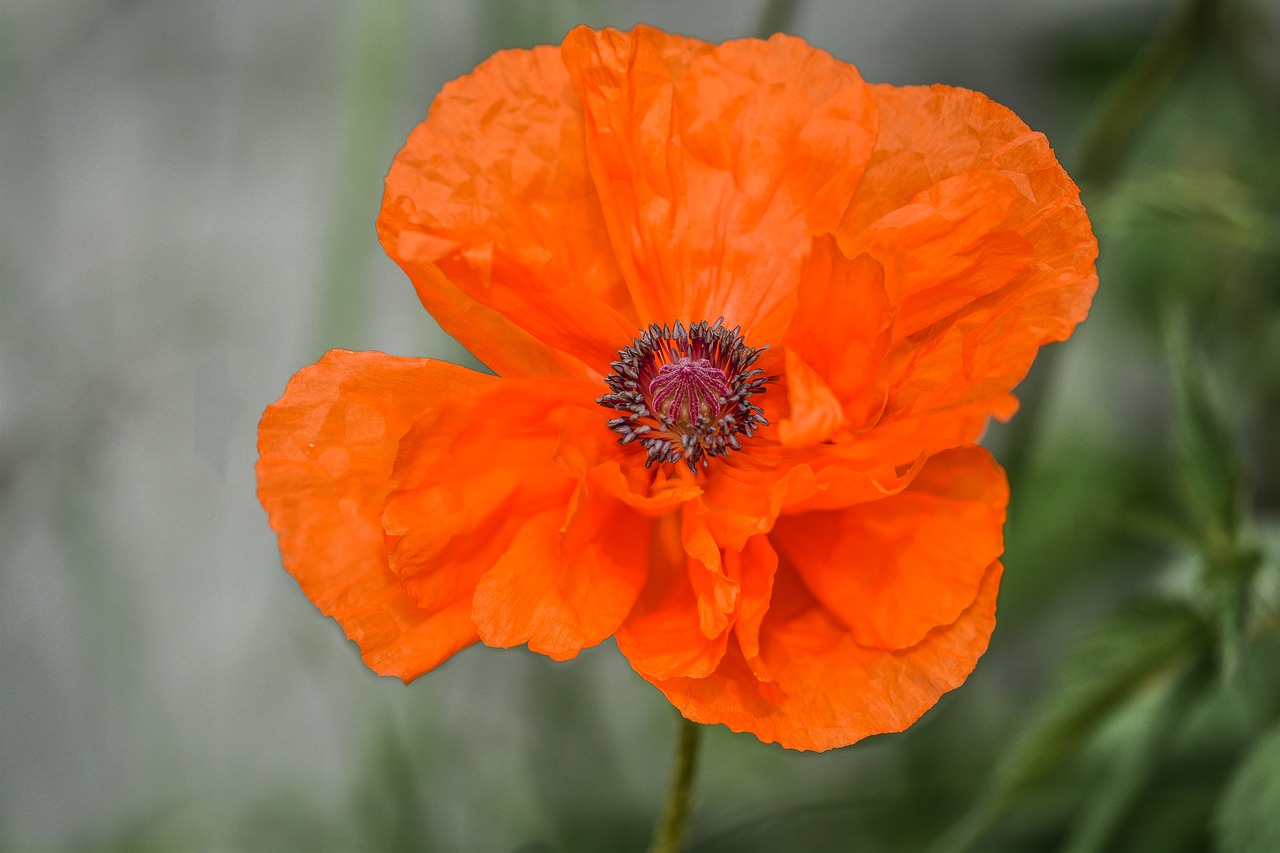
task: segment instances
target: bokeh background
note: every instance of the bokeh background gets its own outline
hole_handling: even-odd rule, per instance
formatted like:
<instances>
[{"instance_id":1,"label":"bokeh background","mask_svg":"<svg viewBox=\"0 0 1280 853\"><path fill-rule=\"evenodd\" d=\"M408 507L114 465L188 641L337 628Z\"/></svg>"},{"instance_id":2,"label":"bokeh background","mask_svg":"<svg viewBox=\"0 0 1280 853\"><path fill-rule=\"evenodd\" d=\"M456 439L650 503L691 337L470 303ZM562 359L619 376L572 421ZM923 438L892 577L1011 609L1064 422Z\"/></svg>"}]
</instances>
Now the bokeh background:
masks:
<instances>
[{"instance_id":1,"label":"bokeh background","mask_svg":"<svg viewBox=\"0 0 1280 853\"><path fill-rule=\"evenodd\" d=\"M373 233L386 167L439 88L498 49L556 42L576 23L627 27L640 21L714 41L784 28L857 65L868 80L899 84L944 83L982 90L1046 133L1082 188L1100 238L1102 284L1091 317L1071 342L1046 350L1022 389L1024 411L987 438L1014 482L999 628L974 677L909 731L821 755L790 753L718 727L707 730L688 847L695 851L1061 850L1280 850L1280 673L1277 510L1280 501L1280 13L1274 0L896 0L779 2L427 0L0 0L0 848L7 850L259 850L620 851L644 849L666 782L676 724L666 700L634 675L611 642L560 665L521 650L470 649L409 687L366 671L334 622L320 617L284 570L254 492L255 422L294 371L336 346L467 361L468 355L439 331Z\"/></svg>"}]
</instances>

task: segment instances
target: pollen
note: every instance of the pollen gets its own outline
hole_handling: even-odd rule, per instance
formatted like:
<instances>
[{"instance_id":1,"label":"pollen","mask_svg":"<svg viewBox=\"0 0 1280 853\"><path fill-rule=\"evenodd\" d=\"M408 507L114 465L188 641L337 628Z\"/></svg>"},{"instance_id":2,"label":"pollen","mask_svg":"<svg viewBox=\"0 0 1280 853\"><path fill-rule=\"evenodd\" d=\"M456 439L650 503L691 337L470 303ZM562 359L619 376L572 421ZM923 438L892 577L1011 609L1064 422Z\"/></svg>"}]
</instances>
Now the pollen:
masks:
<instances>
[{"instance_id":1,"label":"pollen","mask_svg":"<svg viewBox=\"0 0 1280 853\"><path fill-rule=\"evenodd\" d=\"M762 410L751 398L766 391L765 385L777 377L766 377L761 369L752 367L766 347L747 347L739 328L726 329L721 318L712 323L703 320L686 327L678 320L672 326L652 324L621 351L605 380L611 392L596 401L623 414L607 421L607 425L620 435L619 444L637 443L647 451L645 466L683 461L695 475L713 457L722 457L742 448L740 435L749 439L768 422Z\"/></svg>"}]
</instances>

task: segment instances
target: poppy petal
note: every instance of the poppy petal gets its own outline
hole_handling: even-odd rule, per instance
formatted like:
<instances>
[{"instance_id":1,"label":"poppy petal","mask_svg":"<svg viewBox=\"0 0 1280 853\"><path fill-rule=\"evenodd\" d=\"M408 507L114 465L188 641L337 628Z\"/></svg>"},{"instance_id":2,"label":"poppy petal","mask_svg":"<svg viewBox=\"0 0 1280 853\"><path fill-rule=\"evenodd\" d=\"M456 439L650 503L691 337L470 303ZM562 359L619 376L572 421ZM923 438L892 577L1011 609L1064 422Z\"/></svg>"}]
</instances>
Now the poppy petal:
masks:
<instances>
[{"instance_id":1,"label":"poppy petal","mask_svg":"<svg viewBox=\"0 0 1280 853\"><path fill-rule=\"evenodd\" d=\"M661 515L702 494L702 485L681 466L669 471L661 467L646 468L642 463L645 455L634 452L634 448L624 448L633 451L631 460L606 461L596 466L590 473L591 479L609 494L633 507L636 511L652 516Z\"/></svg>"},{"instance_id":2,"label":"poppy petal","mask_svg":"<svg viewBox=\"0 0 1280 853\"><path fill-rule=\"evenodd\" d=\"M429 311L480 359L505 344L490 337L510 324L548 347L580 360L589 370L604 371L622 343L628 342L639 324L611 248L586 162L582 113L557 48L502 51L465 76L446 85L393 163L388 177L378 231L387 253L407 271ZM452 317L450 285L506 320L505 324L480 311L483 322ZM490 364L506 376L536 375L531 365L512 365L498 354L502 366ZM531 342L518 335L517 345L530 349ZM544 353L537 366L544 370L548 356ZM574 372L552 354L563 370Z\"/></svg>"},{"instance_id":3,"label":"poppy petal","mask_svg":"<svg viewBox=\"0 0 1280 853\"><path fill-rule=\"evenodd\" d=\"M917 453L916 457L900 464L893 464L886 458L867 456L864 448L846 444L832 444L810 449L805 467L811 473L806 477L797 477L781 508L789 513L836 509L876 500L899 493L909 485L928 458L927 454Z\"/></svg>"},{"instance_id":4,"label":"poppy petal","mask_svg":"<svg viewBox=\"0 0 1280 853\"><path fill-rule=\"evenodd\" d=\"M775 444L752 447L750 452L719 461L714 476L706 478L699 500L707 527L723 549L741 551L750 537L769 532L780 513L807 510L830 509L876 500L900 491L909 484L926 457L919 453L900 464L876 454L883 445L860 442L820 445L789 450Z\"/></svg>"},{"instance_id":5,"label":"poppy petal","mask_svg":"<svg viewBox=\"0 0 1280 853\"><path fill-rule=\"evenodd\" d=\"M424 608L465 597L482 641L503 647L527 642L532 650L562 659L607 637L625 616L644 580L647 521L607 494L588 494L581 460L598 458L609 434L592 399L594 384L545 378L538 380L494 380L487 389L455 403L444 415L419 418L403 438L382 523L395 540L389 564Z\"/></svg>"},{"instance_id":6,"label":"poppy petal","mask_svg":"<svg viewBox=\"0 0 1280 853\"><path fill-rule=\"evenodd\" d=\"M664 679L680 676L703 677L713 672L723 656L728 642L728 632L709 633L705 630L692 575L708 571L705 566L687 555L681 529L681 516L675 512L654 520L650 572L645 588L628 617L615 634L619 649L635 669L650 678Z\"/></svg>"},{"instance_id":7,"label":"poppy petal","mask_svg":"<svg viewBox=\"0 0 1280 853\"><path fill-rule=\"evenodd\" d=\"M786 748L819 751L849 745L867 736L904 730L935 704L941 695L963 683L986 648L994 625L995 603L1002 567L998 561L987 567L976 597L953 623L933 629L918 643L906 649L887 651L858 645L847 628L809 595L802 582L792 572L780 570L775 575L771 606L760 629L761 658L772 680L762 682L749 667L737 642L731 642L716 672L705 678L650 679L689 720L709 724L723 723L735 731L751 732L764 742L776 742Z\"/></svg>"},{"instance_id":8,"label":"poppy petal","mask_svg":"<svg viewBox=\"0 0 1280 853\"><path fill-rule=\"evenodd\" d=\"M816 239L799 285L797 307L785 335L789 417L779 425L779 436L785 446L795 447L822 442L847 424L857 429L879 414L884 401L880 389L882 368L890 343L893 319L884 285L884 268L867 253L848 260L829 236Z\"/></svg>"},{"instance_id":9,"label":"poppy petal","mask_svg":"<svg viewBox=\"0 0 1280 853\"><path fill-rule=\"evenodd\" d=\"M782 516L769 536L782 561L796 572L817 600L849 629L859 645L890 650L911 647L937 626L949 624L973 601L986 568L1002 551L1007 489L1002 471L986 451L975 446L943 452L931 458L905 490L892 496L838 510Z\"/></svg>"},{"instance_id":10,"label":"poppy petal","mask_svg":"<svg viewBox=\"0 0 1280 853\"><path fill-rule=\"evenodd\" d=\"M898 299L892 362L898 367L880 422L886 426L915 418L933 418L931 429L954 433L961 444L974 440L984 426L980 412L1007 417L1013 410L1008 392L1024 377L1040 345L1066 339L1085 316L1096 287L1096 245L1076 187L1058 163L1043 136L1028 129L1012 112L977 93L941 86L904 88L873 86L881 117L875 154L839 229L841 247L848 253L868 251L892 269L890 295Z\"/></svg>"},{"instance_id":11,"label":"poppy petal","mask_svg":"<svg viewBox=\"0 0 1280 853\"><path fill-rule=\"evenodd\" d=\"M795 349L787 349L785 355L787 386L789 398L789 415L779 423L777 432L779 440L785 448L798 448L820 444L845 429L847 424L842 402L818 370L809 365Z\"/></svg>"},{"instance_id":12,"label":"poppy petal","mask_svg":"<svg viewBox=\"0 0 1280 853\"><path fill-rule=\"evenodd\" d=\"M477 639L467 600L423 610L390 568L381 518L399 442L415 419L447 408L452 401L495 382L495 378L439 361L335 350L291 379L282 398L267 408L259 426L258 494L279 537L283 563L318 609L338 620L348 638L357 643L366 664L376 672L412 680Z\"/></svg>"},{"instance_id":13,"label":"poppy petal","mask_svg":"<svg viewBox=\"0 0 1280 853\"><path fill-rule=\"evenodd\" d=\"M562 425L584 415L575 407L579 393L587 386L566 382L494 379L482 390L415 421L401 440L382 522L393 543L389 564L424 607L431 607L466 596L468 602L478 580L506 551L527 517L557 508L563 516L577 485L572 476L557 466L555 456Z\"/></svg>"},{"instance_id":14,"label":"poppy petal","mask_svg":"<svg viewBox=\"0 0 1280 853\"><path fill-rule=\"evenodd\" d=\"M629 33L577 28L563 42L563 56L586 113L588 158L614 247L643 321L724 319L753 333L797 287L813 235L835 229L870 155L875 125L875 105L856 69L792 37L735 41L714 47L642 26Z\"/></svg>"},{"instance_id":15,"label":"poppy petal","mask_svg":"<svg viewBox=\"0 0 1280 853\"><path fill-rule=\"evenodd\" d=\"M740 552L750 537L768 532L782 508L797 499L793 493L797 491L806 496L811 493L812 471L802 464L791 464L780 447L765 447L719 460L713 476L707 477L698 501L703 520L712 536L721 548Z\"/></svg>"},{"instance_id":16,"label":"poppy petal","mask_svg":"<svg viewBox=\"0 0 1280 853\"><path fill-rule=\"evenodd\" d=\"M725 553L726 573L738 582L740 589L740 602L734 628L736 641L744 660L757 678L763 681L769 680L768 671L760 655L760 629L768 610L779 558L765 535L751 537L740 552L730 551Z\"/></svg>"},{"instance_id":17,"label":"poppy petal","mask_svg":"<svg viewBox=\"0 0 1280 853\"><path fill-rule=\"evenodd\" d=\"M686 505L683 515L681 539L684 550L690 558L688 564L691 583L696 597L700 631L707 637L718 637L726 631L737 608L739 593L738 583L726 574L719 545L712 535L705 521L692 506Z\"/></svg>"},{"instance_id":18,"label":"poppy petal","mask_svg":"<svg viewBox=\"0 0 1280 853\"><path fill-rule=\"evenodd\" d=\"M795 463L803 462L814 471L815 481L809 490L792 489L792 498L784 505L789 512L818 509L832 509L872 500L901 491L931 454L970 443L985 427L990 417L1006 420L1016 411L1019 402L1010 393L925 412L894 420L879 420L873 428L841 437L833 442L798 450L791 455Z\"/></svg>"},{"instance_id":19,"label":"poppy petal","mask_svg":"<svg viewBox=\"0 0 1280 853\"><path fill-rule=\"evenodd\" d=\"M1010 110L978 92L942 85L901 87L887 84L868 84L880 112L873 154L856 192L841 221L840 234L854 235L890 212L907 206L916 195L953 176L980 170L998 170L1025 187L1058 188L1057 196L1066 183L1074 188L1057 163L1043 135L1033 131ZM1028 199L1041 197L1041 192L1029 192Z\"/></svg>"},{"instance_id":20,"label":"poppy petal","mask_svg":"<svg viewBox=\"0 0 1280 853\"><path fill-rule=\"evenodd\" d=\"M402 252L395 258L410 277L420 301L445 332L464 345L470 353L498 375L511 378L534 376L593 376L597 371L590 371L580 359L550 347L497 311L477 301L449 280L435 263L415 259ZM398 238L388 227L388 215L384 207L383 217L378 224L384 247Z\"/></svg>"},{"instance_id":21,"label":"poppy petal","mask_svg":"<svg viewBox=\"0 0 1280 853\"><path fill-rule=\"evenodd\" d=\"M900 340L949 316L976 299L1004 286L1030 263L1035 248L1029 240L1003 225L1018 201L1022 201L1017 184L1000 172L985 170L953 176L916 195L910 203L881 217L843 246L850 255L867 252L893 268L889 281L896 310L895 337Z\"/></svg>"},{"instance_id":22,"label":"poppy petal","mask_svg":"<svg viewBox=\"0 0 1280 853\"><path fill-rule=\"evenodd\" d=\"M483 576L476 590L472 617L485 644L503 648L526 643L530 649L561 661L576 655L581 649L598 644L615 633L634 605L645 582L648 564L649 522L613 500L586 501L566 525L563 511L553 510L530 518L492 569Z\"/></svg>"}]
</instances>

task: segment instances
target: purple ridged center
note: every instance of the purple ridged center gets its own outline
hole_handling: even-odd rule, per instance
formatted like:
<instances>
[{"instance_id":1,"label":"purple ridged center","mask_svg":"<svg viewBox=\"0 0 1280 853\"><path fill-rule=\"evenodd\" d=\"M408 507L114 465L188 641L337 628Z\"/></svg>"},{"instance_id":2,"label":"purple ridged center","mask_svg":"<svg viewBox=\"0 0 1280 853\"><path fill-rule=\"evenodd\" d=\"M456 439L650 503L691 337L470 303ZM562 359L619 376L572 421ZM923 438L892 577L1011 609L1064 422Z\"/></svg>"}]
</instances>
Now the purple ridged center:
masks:
<instances>
[{"instance_id":1,"label":"purple ridged center","mask_svg":"<svg viewBox=\"0 0 1280 853\"><path fill-rule=\"evenodd\" d=\"M721 318L712 323L702 319L687 326L679 320L671 325L652 323L620 351L604 381L610 391L596 401L617 413L606 425L620 435L619 444L638 443L645 451L645 468L683 461L694 475L709 466L710 460L742 449L741 437L749 439L769 423L761 407L754 400L775 377L765 376L763 370L753 366L765 348L747 346L739 328L726 329Z\"/></svg>"},{"instance_id":2,"label":"purple ridged center","mask_svg":"<svg viewBox=\"0 0 1280 853\"><path fill-rule=\"evenodd\" d=\"M658 373L650 382L648 388L653 407L675 422L689 424L695 422L699 416L711 416L720 410L730 392L730 387L723 371L712 365L709 359L681 357L677 362L662 365Z\"/></svg>"}]
</instances>

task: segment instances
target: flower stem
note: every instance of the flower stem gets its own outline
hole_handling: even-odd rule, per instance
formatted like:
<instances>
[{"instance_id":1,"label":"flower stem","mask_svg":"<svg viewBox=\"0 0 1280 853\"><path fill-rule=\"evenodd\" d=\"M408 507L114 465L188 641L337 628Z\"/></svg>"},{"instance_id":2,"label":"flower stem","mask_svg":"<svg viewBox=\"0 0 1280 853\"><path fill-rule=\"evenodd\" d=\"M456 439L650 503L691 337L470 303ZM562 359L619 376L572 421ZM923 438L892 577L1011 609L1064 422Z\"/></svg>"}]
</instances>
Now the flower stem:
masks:
<instances>
[{"instance_id":1,"label":"flower stem","mask_svg":"<svg viewBox=\"0 0 1280 853\"><path fill-rule=\"evenodd\" d=\"M696 774L701 725L681 717L674 765L661 816L648 853L677 853L682 847L685 829L690 809L690 801L694 778Z\"/></svg>"}]
</instances>

